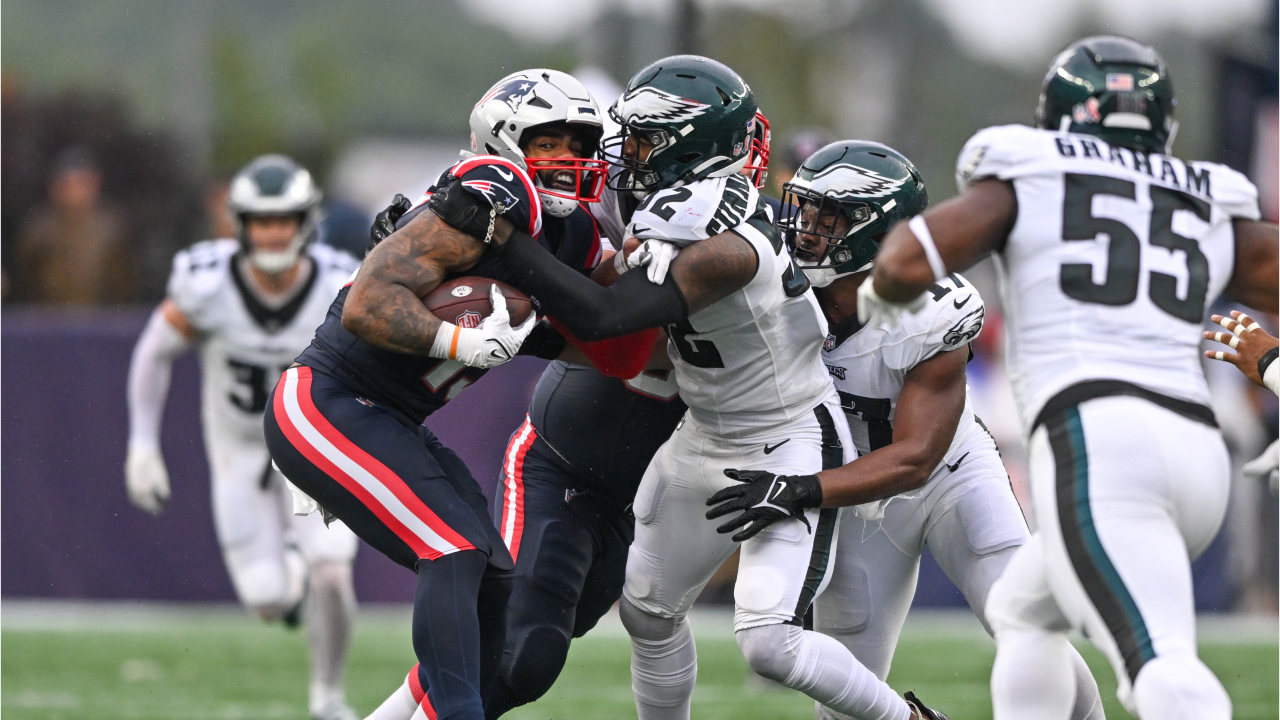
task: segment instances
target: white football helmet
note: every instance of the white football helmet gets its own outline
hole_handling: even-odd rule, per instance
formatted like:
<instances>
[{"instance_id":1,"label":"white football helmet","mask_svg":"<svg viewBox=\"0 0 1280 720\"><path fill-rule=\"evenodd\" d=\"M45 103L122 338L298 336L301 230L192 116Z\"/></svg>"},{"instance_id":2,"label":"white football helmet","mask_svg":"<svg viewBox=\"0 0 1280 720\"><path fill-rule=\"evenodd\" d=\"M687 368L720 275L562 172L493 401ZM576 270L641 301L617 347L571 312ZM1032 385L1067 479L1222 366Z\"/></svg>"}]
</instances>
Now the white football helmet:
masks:
<instances>
[{"instance_id":1,"label":"white football helmet","mask_svg":"<svg viewBox=\"0 0 1280 720\"><path fill-rule=\"evenodd\" d=\"M491 87L475 106L470 116L471 142L473 152L503 157L526 169L534 179L544 211L555 217L567 217L582 202L597 202L603 189L607 164L595 157L603 131L602 115L594 98L578 80L563 72L547 69L530 69L511 74ZM520 144L529 130L550 123L564 123L580 126L583 131L584 157L526 158ZM567 172L573 176L574 189L547 187L541 176Z\"/></svg>"},{"instance_id":2,"label":"white football helmet","mask_svg":"<svg viewBox=\"0 0 1280 720\"><path fill-rule=\"evenodd\" d=\"M322 194L308 171L286 156L277 154L259 156L238 172L231 182L228 203L234 218L242 250L257 268L271 274L282 272L294 265L307 245L315 239L320 215L319 206ZM254 215L276 216L293 214L299 215L299 228L286 250L278 251L254 250L248 236L245 224L246 218Z\"/></svg>"}]
</instances>

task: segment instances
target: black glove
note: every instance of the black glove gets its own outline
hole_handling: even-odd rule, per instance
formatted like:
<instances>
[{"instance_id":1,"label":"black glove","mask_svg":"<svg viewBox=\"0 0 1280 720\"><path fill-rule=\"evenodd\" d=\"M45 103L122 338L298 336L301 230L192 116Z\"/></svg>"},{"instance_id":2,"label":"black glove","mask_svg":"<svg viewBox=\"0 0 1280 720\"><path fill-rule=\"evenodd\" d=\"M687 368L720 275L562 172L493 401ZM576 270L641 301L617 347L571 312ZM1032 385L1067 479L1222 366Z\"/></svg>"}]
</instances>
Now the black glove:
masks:
<instances>
[{"instance_id":1,"label":"black glove","mask_svg":"<svg viewBox=\"0 0 1280 720\"><path fill-rule=\"evenodd\" d=\"M378 244L396 231L396 223L412 208L412 204L403 194L396 194L390 205L376 215L370 230L370 242L365 252L366 256Z\"/></svg>"},{"instance_id":2,"label":"black glove","mask_svg":"<svg viewBox=\"0 0 1280 720\"><path fill-rule=\"evenodd\" d=\"M722 535L743 528L731 538L737 542L745 541L773 523L790 518L800 519L812 533L812 528L805 516L804 509L821 507L823 497L822 487L816 475L778 475L765 471L725 469L724 475L745 484L722 489L705 501L708 506L715 506L706 512L707 519L714 519L741 510L741 514L716 528Z\"/></svg>"},{"instance_id":3,"label":"black glove","mask_svg":"<svg viewBox=\"0 0 1280 720\"><path fill-rule=\"evenodd\" d=\"M487 243L491 240L494 219L509 209L500 203L493 205L465 190L459 178L450 178L442 188L436 190L426 204L428 208L450 226L464 233Z\"/></svg>"},{"instance_id":4,"label":"black glove","mask_svg":"<svg viewBox=\"0 0 1280 720\"><path fill-rule=\"evenodd\" d=\"M517 355L526 355L548 360L555 360L564 350L567 343L566 339L545 318L538 321L529 335L518 350Z\"/></svg>"}]
</instances>

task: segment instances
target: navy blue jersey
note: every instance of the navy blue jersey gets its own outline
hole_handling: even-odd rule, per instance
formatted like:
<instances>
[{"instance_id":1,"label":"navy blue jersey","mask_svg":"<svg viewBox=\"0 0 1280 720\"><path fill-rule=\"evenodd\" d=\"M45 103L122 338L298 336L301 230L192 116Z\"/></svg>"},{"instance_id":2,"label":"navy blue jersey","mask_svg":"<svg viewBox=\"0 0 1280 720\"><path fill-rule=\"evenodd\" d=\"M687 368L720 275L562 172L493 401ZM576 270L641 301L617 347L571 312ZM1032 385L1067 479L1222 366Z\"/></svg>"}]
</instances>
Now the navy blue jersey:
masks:
<instances>
[{"instance_id":1,"label":"navy blue jersey","mask_svg":"<svg viewBox=\"0 0 1280 720\"><path fill-rule=\"evenodd\" d=\"M546 368L535 389L529 412L531 423L538 434L567 465L570 471L592 491L610 498L622 506L630 504L647 466L659 448L671 435L687 408L679 397L675 380L665 371L648 371L628 381L605 376L592 368L555 361Z\"/></svg>"},{"instance_id":2,"label":"navy blue jersey","mask_svg":"<svg viewBox=\"0 0 1280 720\"><path fill-rule=\"evenodd\" d=\"M310 346L297 358L297 362L331 376L370 400L381 401L418 424L487 372L455 361L396 352L372 345L348 332L341 323L344 304L350 289L349 284L339 292ZM535 236L548 249L565 263L588 274L600 257L600 239L593 218L581 207L565 219L543 217L539 198L527 173L512 162L496 156L481 155L460 162L441 175L441 183L451 174L461 178L465 189L489 201L502 200L509 208L504 216L518 228ZM487 252L474 267L446 278L465 276L499 279L499 265ZM425 203L435 189L434 185L417 205L397 223L400 228L427 207Z\"/></svg>"}]
</instances>

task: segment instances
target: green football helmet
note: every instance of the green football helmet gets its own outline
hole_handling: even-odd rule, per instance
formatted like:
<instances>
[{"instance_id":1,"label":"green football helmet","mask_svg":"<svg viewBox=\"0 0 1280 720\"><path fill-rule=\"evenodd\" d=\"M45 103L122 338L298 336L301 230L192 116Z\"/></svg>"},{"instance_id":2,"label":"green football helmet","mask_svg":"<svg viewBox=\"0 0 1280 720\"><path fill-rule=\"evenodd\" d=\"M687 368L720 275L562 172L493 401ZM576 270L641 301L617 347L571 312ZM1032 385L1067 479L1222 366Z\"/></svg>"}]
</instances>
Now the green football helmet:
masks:
<instances>
[{"instance_id":1,"label":"green football helmet","mask_svg":"<svg viewBox=\"0 0 1280 720\"><path fill-rule=\"evenodd\" d=\"M714 60L696 55L676 55L659 60L640 70L629 82L625 91L609 110L611 116L622 128L621 133L606 141L603 150L605 158L623 169L611 178L611 187L644 195L664 188L681 186L708 177L726 176L739 172L750 156L757 106L752 90L733 70ZM626 157L622 151L630 135L653 146L645 161Z\"/></svg>"},{"instance_id":2,"label":"green football helmet","mask_svg":"<svg viewBox=\"0 0 1280 720\"><path fill-rule=\"evenodd\" d=\"M927 190L919 171L904 155L882 144L868 141L847 140L830 143L805 159L790 182L783 185L782 211L776 223L798 265L815 286L824 287L840 276L869 269L884 236L894 224L923 212L928 204Z\"/></svg>"},{"instance_id":3,"label":"green football helmet","mask_svg":"<svg viewBox=\"0 0 1280 720\"><path fill-rule=\"evenodd\" d=\"M1073 43L1054 59L1044 80L1034 121L1038 128L1096 135L1108 143L1149 152L1168 153L1178 128L1174 115L1176 100L1164 60L1154 48L1122 36L1092 36Z\"/></svg>"}]
</instances>

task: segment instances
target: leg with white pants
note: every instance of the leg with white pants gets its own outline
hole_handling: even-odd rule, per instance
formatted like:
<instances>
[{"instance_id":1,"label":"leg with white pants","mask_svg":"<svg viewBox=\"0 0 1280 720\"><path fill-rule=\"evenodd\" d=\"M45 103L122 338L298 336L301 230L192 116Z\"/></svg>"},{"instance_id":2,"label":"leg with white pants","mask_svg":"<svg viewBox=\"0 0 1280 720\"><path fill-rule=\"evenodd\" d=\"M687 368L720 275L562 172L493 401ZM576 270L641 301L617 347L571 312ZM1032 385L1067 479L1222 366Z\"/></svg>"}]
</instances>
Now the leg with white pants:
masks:
<instances>
[{"instance_id":1,"label":"leg with white pants","mask_svg":"<svg viewBox=\"0 0 1280 720\"><path fill-rule=\"evenodd\" d=\"M355 604L351 567L358 547L357 537L339 520L326 525L319 513L299 517L292 515L292 500L281 475L269 467L269 456L263 443L231 442L227 437L210 440L206 434L212 468L212 488L215 523L226 566L240 601L250 610L267 620L282 620L300 606L307 625L311 670L309 709L314 716L334 716L334 708L346 707L343 683L345 660L352 632Z\"/></svg>"},{"instance_id":2,"label":"leg with white pants","mask_svg":"<svg viewBox=\"0 0 1280 720\"><path fill-rule=\"evenodd\" d=\"M1144 720L1227 720L1232 703L1218 680L1196 655L1195 622L1190 563L1214 538L1223 518L1229 486L1227 450L1209 415L1180 406L1177 412L1148 400L1125 396L1104 396L1069 404L1050 404L1042 425L1034 429L1029 448L1032 491L1040 531L1019 550L990 594L986 612L997 638L997 657L991 683L996 720L1067 718L1074 695L1066 631L1080 628L1108 658L1117 674L1121 703Z\"/></svg>"},{"instance_id":3,"label":"leg with white pants","mask_svg":"<svg viewBox=\"0 0 1280 720\"><path fill-rule=\"evenodd\" d=\"M728 536L715 533L717 522L705 519L707 497L732 483L722 472L728 468L766 470L780 474L809 474L843 463L845 448L852 448L843 414L834 401L795 421L748 438L729 439L711 434L688 415L651 462L635 498L636 537L630 549L621 610L622 619L632 637L632 675L639 719L689 718L689 704L696 678L696 653L686 613L711 576L737 545ZM735 627L738 643L753 671L866 720L905 720L911 713L903 700L865 668L839 642L800 627L803 615L825 582L831 553L837 544L835 511L808 511L809 529L798 518L774 524L743 544L735 590Z\"/></svg>"},{"instance_id":4,"label":"leg with white pants","mask_svg":"<svg viewBox=\"0 0 1280 720\"><path fill-rule=\"evenodd\" d=\"M985 433L979 433L958 450L962 460L951 467L941 466L922 489L894 497L883 503L883 517L872 519L848 510L842 515L840 535L841 544L828 590L815 602L815 629L837 639L882 680L887 678L894 651L915 593L921 554L926 544L950 580L961 589L978 619L989 628L983 611L988 592L1015 552L1028 538L1026 525L993 440ZM1071 720L1100 720L1103 716L1097 687L1082 658L1073 651L1078 693ZM820 720L844 720L848 716L820 706L817 713Z\"/></svg>"}]
</instances>

